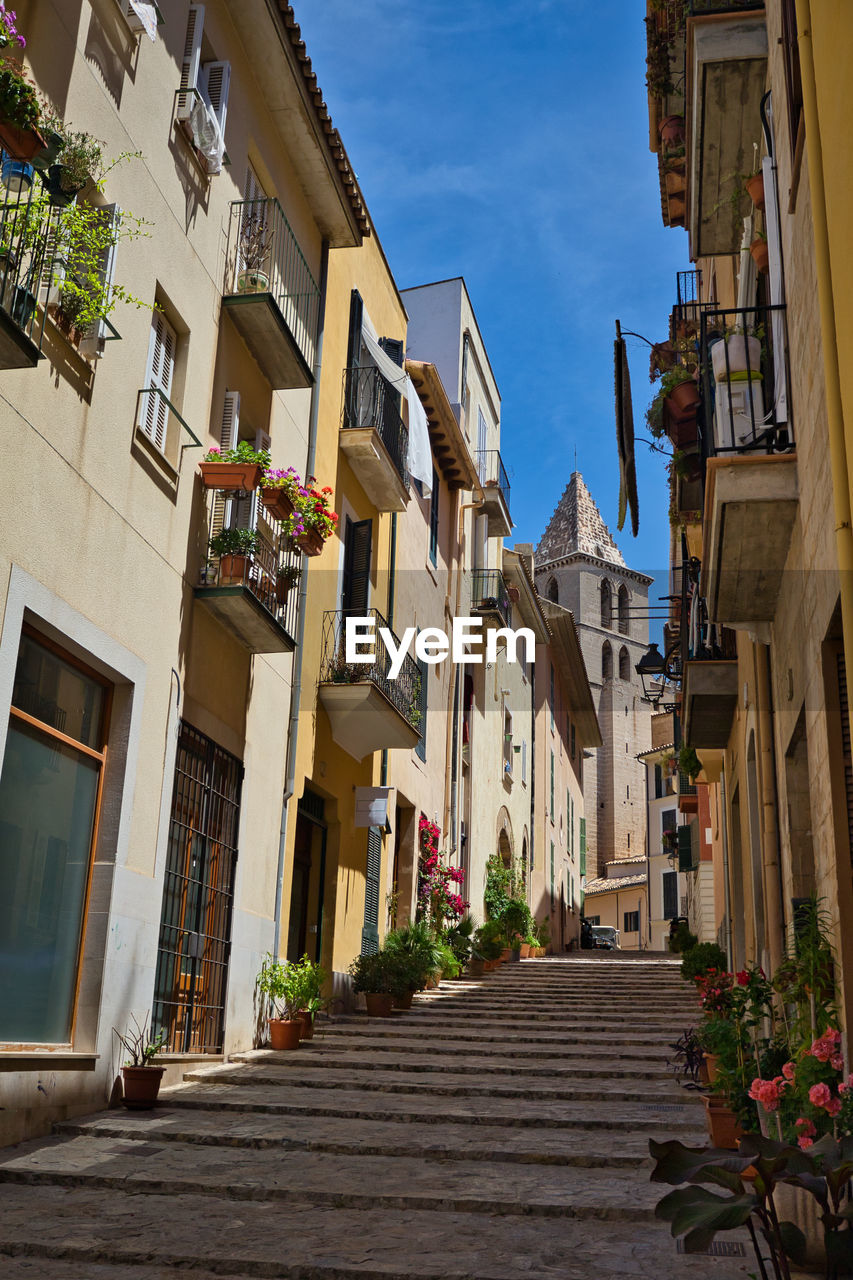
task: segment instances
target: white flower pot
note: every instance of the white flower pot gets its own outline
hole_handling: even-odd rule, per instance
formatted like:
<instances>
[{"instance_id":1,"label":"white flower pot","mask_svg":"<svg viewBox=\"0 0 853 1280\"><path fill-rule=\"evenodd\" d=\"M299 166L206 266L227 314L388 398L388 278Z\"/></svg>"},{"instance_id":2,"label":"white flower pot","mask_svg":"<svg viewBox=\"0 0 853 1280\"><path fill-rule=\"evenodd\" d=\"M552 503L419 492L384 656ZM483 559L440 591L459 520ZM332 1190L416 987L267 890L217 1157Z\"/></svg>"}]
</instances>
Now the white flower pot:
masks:
<instances>
[{"instance_id":1,"label":"white flower pot","mask_svg":"<svg viewBox=\"0 0 853 1280\"><path fill-rule=\"evenodd\" d=\"M726 339L716 342L710 349L714 377L716 381L726 380L730 374L745 372L749 369L750 374L760 374L761 344L758 339L740 334L734 334Z\"/></svg>"}]
</instances>

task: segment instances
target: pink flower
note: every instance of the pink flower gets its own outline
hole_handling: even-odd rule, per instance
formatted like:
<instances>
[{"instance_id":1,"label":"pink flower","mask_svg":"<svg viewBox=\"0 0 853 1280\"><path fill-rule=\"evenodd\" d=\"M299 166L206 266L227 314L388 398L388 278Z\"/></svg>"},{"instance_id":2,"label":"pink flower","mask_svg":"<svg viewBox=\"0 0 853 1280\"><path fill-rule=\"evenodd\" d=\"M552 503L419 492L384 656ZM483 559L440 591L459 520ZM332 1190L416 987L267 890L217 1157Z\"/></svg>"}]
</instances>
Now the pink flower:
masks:
<instances>
[{"instance_id":1,"label":"pink flower","mask_svg":"<svg viewBox=\"0 0 853 1280\"><path fill-rule=\"evenodd\" d=\"M782 1066L782 1074L786 1080L793 1081L795 1076L795 1068L793 1062L789 1061Z\"/></svg>"},{"instance_id":2,"label":"pink flower","mask_svg":"<svg viewBox=\"0 0 853 1280\"><path fill-rule=\"evenodd\" d=\"M809 1100L814 1106L825 1108L830 1101L832 1096L829 1088L827 1084L821 1082L812 1086L809 1090Z\"/></svg>"},{"instance_id":3,"label":"pink flower","mask_svg":"<svg viewBox=\"0 0 853 1280\"><path fill-rule=\"evenodd\" d=\"M830 1059L830 1065L836 1070L843 1070L844 1064L843 1056L839 1053L834 1053Z\"/></svg>"},{"instance_id":4,"label":"pink flower","mask_svg":"<svg viewBox=\"0 0 853 1280\"><path fill-rule=\"evenodd\" d=\"M800 1135L798 1138L798 1145L801 1149L805 1150L813 1145L813 1139L804 1135Z\"/></svg>"},{"instance_id":5,"label":"pink flower","mask_svg":"<svg viewBox=\"0 0 853 1280\"><path fill-rule=\"evenodd\" d=\"M825 1104L825 1109L830 1116L834 1118L840 1113L842 1104L840 1098L833 1098Z\"/></svg>"},{"instance_id":6,"label":"pink flower","mask_svg":"<svg viewBox=\"0 0 853 1280\"><path fill-rule=\"evenodd\" d=\"M748 972L746 970L737 972L736 976L737 982L740 986L745 986L748 984L749 978Z\"/></svg>"}]
</instances>

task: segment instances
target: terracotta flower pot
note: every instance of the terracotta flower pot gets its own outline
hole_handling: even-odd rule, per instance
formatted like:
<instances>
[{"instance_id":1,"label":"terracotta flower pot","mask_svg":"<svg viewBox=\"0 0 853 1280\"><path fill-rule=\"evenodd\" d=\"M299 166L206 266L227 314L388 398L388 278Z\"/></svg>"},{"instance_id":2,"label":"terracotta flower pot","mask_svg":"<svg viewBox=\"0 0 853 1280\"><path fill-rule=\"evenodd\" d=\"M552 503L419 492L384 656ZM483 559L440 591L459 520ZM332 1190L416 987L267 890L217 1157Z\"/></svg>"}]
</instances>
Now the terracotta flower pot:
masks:
<instances>
[{"instance_id":1,"label":"terracotta flower pot","mask_svg":"<svg viewBox=\"0 0 853 1280\"><path fill-rule=\"evenodd\" d=\"M199 467L205 488L232 491L252 492L259 486L263 469L258 465L252 464L217 462L200 462Z\"/></svg>"},{"instance_id":2,"label":"terracotta flower pot","mask_svg":"<svg viewBox=\"0 0 853 1280\"><path fill-rule=\"evenodd\" d=\"M365 998L367 1009L367 1013L369 1017L391 1017L393 1010L393 1000L390 993L365 993Z\"/></svg>"},{"instance_id":3,"label":"terracotta flower pot","mask_svg":"<svg viewBox=\"0 0 853 1280\"><path fill-rule=\"evenodd\" d=\"M249 558L241 554L227 554L220 557L219 568L219 585L233 585L248 581L248 574Z\"/></svg>"},{"instance_id":4,"label":"terracotta flower pot","mask_svg":"<svg viewBox=\"0 0 853 1280\"><path fill-rule=\"evenodd\" d=\"M499 963L504 963L510 960L511 956L511 948L507 947L502 950L499 959Z\"/></svg>"},{"instance_id":5,"label":"terracotta flower pot","mask_svg":"<svg viewBox=\"0 0 853 1280\"><path fill-rule=\"evenodd\" d=\"M745 186L750 198L757 209L761 211L765 210L764 179L763 173L758 173L747 180Z\"/></svg>"},{"instance_id":6,"label":"terracotta flower pot","mask_svg":"<svg viewBox=\"0 0 853 1280\"><path fill-rule=\"evenodd\" d=\"M309 556L317 556L321 554L324 546L324 540L322 535L315 529L309 528L302 534L296 537L295 541L297 546Z\"/></svg>"},{"instance_id":7,"label":"terracotta flower pot","mask_svg":"<svg viewBox=\"0 0 853 1280\"><path fill-rule=\"evenodd\" d=\"M530 957L531 953L531 944L523 943L520 949L521 955L521 959L526 959Z\"/></svg>"},{"instance_id":8,"label":"terracotta flower pot","mask_svg":"<svg viewBox=\"0 0 853 1280\"><path fill-rule=\"evenodd\" d=\"M708 1082L712 1084L716 1081L718 1066L718 1056L713 1054L703 1053L704 1062L707 1069L708 1078Z\"/></svg>"},{"instance_id":9,"label":"terracotta flower pot","mask_svg":"<svg viewBox=\"0 0 853 1280\"><path fill-rule=\"evenodd\" d=\"M121 1068L123 1087L122 1103L129 1109L151 1109L155 1105L164 1071L164 1067L148 1066L135 1067L127 1066Z\"/></svg>"},{"instance_id":10,"label":"terracotta flower pot","mask_svg":"<svg viewBox=\"0 0 853 1280\"><path fill-rule=\"evenodd\" d=\"M299 1020L301 1024L300 1036L300 1040L309 1040L313 1039L314 1031L314 1024L313 1015L309 1012L304 1010L299 1012Z\"/></svg>"},{"instance_id":11,"label":"terracotta flower pot","mask_svg":"<svg viewBox=\"0 0 853 1280\"><path fill-rule=\"evenodd\" d=\"M468 961L468 973L470 977L477 978L482 977L485 971L485 966L487 962L482 959L473 958Z\"/></svg>"},{"instance_id":12,"label":"terracotta flower pot","mask_svg":"<svg viewBox=\"0 0 853 1280\"><path fill-rule=\"evenodd\" d=\"M393 1007L402 1010L409 1010L412 1006L414 993L410 991L401 996L397 996L393 997Z\"/></svg>"},{"instance_id":13,"label":"terracotta flower pot","mask_svg":"<svg viewBox=\"0 0 853 1280\"><path fill-rule=\"evenodd\" d=\"M723 1099L715 1095L704 1095L703 1100L706 1110L706 1124L711 1141L714 1146L719 1148L736 1149L738 1144L738 1139L745 1135L737 1120L735 1114L727 1105Z\"/></svg>"},{"instance_id":14,"label":"terracotta flower pot","mask_svg":"<svg viewBox=\"0 0 853 1280\"><path fill-rule=\"evenodd\" d=\"M674 416L695 416L701 400L697 384L691 380L679 383L673 388L666 400L670 413Z\"/></svg>"},{"instance_id":15,"label":"terracotta flower pot","mask_svg":"<svg viewBox=\"0 0 853 1280\"><path fill-rule=\"evenodd\" d=\"M697 421L695 415L689 418L671 417L667 413L665 423L665 433L675 447L681 450L686 449L696 444L698 439Z\"/></svg>"},{"instance_id":16,"label":"terracotta flower pot","mask_svg":"<svg viewBox=\"0 0 853 1280\"><path fill-rule=\"evenodd\" d=\"M760 238L758 238L750 244L750 252L754 260L759 271L766 274L769 270L769 250L767 242Z\"/></svg>"},{"instance_id":17,"label":"terracotta flower pot","mask_svg":"<svg viewBox=\"0 0 853 1280\"><path fill-rule=\"evenodd\" d=\"M289 1050L298 1048L303 1025L301 1019L288 1020L276 1019L269 1019L271 1049L278 1051Z\"/></svg>"},{"instance_id":18,"label":"terracotta flower pot","mask_svg":"<svg viewBox=\"0 0 853 1280\"><path fill-rule=\"evenodd\" d=\"M685 122L683 116L671 115L664 118L660 123L658 127L660 139L664 143L671 146L679 145L685 138Z\"/></svg>"},{"instance_id":19,"label":"terracotta flower pot","mask_svg":"<svg viewBox=\"0 0 853 1280\"><path fill-rule=\"evenodd\" d=\"M5 152L13 158L21 160L30 160L46 147L46 140L37 129L23 129L9 121L0 121L0 144Z\"/></svg>"},{"instance_id":20,"label":"terracotta flower pot","mask_svg":"<svg viewBox=\"0 0 853 1280\"><path fill-rule=\"evenodd\" d=\"M285 490L279 487L269 486L260 486L260 501L273 517L282 521L287 519L294 513L294 507Z\"/></svg>"}]
</instances>

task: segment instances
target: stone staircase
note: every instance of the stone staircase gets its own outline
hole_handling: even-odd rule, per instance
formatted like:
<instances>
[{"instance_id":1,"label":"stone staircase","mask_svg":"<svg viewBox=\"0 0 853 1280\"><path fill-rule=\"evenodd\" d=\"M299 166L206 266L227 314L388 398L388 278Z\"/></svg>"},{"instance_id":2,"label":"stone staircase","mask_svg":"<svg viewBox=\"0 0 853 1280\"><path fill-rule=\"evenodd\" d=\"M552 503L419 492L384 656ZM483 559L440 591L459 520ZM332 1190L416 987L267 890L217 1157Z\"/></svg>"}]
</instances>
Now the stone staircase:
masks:
<instances>
[{"instance_id":1,"label":"stone staircase","mask_svg":"<svg viewBox=\"0 0 853 1280\"><path fill-rule=\"evenodd\" d=\"M495 1280L711 1277L733 1280L755 1269L753 1257L682 1256L652 1208L666 1189L649 1184L648 1138L673 1136L701 1145L705 1140L700 1099L677 1085L664 1064L673 1040L697 1019L697 1005L673 961L582 955L509 964L479 981L446 982L391 1020L336 1018L295 1053L247 1052L218 1067L189 1071L151 1113L111 1111L59 1125L54 1136L0 1153L0 1277L4 1280L153 1280L185 1273L189 1280L307 1279Z\"/></svg>"}]
</instances>

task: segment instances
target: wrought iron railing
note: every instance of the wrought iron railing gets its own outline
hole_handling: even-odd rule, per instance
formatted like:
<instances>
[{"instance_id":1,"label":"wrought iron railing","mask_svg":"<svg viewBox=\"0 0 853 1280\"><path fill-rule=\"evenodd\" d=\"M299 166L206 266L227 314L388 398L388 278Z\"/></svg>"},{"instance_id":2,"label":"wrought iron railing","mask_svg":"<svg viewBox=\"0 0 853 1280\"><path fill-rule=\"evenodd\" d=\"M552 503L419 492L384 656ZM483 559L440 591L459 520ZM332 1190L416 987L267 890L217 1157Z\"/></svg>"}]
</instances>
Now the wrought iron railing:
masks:
<instances>
[{"instance_id":1,"label":"wrought iron railing","mask_svg":"<svg viewBox=\"0 0 853 1280\"><path fill-rule=\"evenodd\" d=\"M474 569L471 576L471 607L474 612L485 613L498 613L508 623L510 612L510 597L508 587L502 573L498 570Z\"/></svg>"},{"instance_id":2,"label":"wrought iron railing","mask_svg":"<svg viewBox=\"0 0 853 1280\"><path fill-rule=\"evenodd\" d=\"M765 6L765 0L688 0L687 16L703 16L748 10L763 10Z\"/></svg>"},{"instance_id":3,"label":"wrought iron railing","mask_svg":"<svg viewBox=\"0 0 853 1280\"><path fill-rule=\"evenodd\" d=\"M401 395L375 366L355 366L346 369L344 376L344 402L343 425L344 429L370 427L376 430L396 469L407 486L409 482L408 463L409 434L401 414Z\"/></svg>"},{"instance_id":4,"label":"wrought iron railing","mask_svg":"<svg viewBox=\"0 0 853 1280\"><path fill-rule=\"evenodd\" d=\"M224 530L244 531L235 543L243 543L230 553L216 554L209 550L201 566L199 583L200 587L225 589L244 588L257 600L291 640L295 642L299 589L302 567L302 553L283 530L281 522L261 503L258 492L243 494L232 491L208 490L208 541Z\"/></svg>"},{"instance_id":5,"label":"wrought iron railing","mask_svg":"<svg viewBox=\"0 0 853 1280\"><path fill-rule=\"evenodd\" d=\"M287 219L277 199L266 197L261 199L231 202L224 294L247 296L254 294L268 295L272 298L307 364L311 366L314 360L319 315L320 291Z\"/></svg>"},{"instance_id":6,"label":"wrought iron railing","mask_svg":"<svg viewBox=\"0 0 853 1280\"><path fill-rule=\"evenodd\" d=\"M502 495L508 509L509 508L510 486L507 473L500 454L498 450L485 450L476 452L475 458L480 482L484 488L498 488Z\"/></svg>"},{"instance_id":7,"label":"wrought iron railing","mask_svg":"<svg viewBox=\"0 0 853 1280\"><path fill-rule=\"evenodd\" d=\"M380 634L380 628L388 628L385 619L377 609L328 611L324 616L322 659L320 673L320 684L352 684L370 682L384 694L398 712L414 729L419 730L422 717L420 673L416 662L409 652L405 656L399 674L393 679L390 674L391 658ZM370 647L362 643L358 646L361 654L373 653L368 661L354 662L347 660L346 645L346 619L356 617L360 619L369 617L374 624ZM390 634L396 649L400 642L392 630Z\"/></svg>"},{"instance_id":8,"label":"wrought iron railing","mask_svg":"<svg viewBox=\"0 0 853 1280\"><path fill-rule=\"evenodd\" d=\"M698 269L676 273L676 301L670 315L670 341L678 346L677 362L695 367L696 357L694 353L697 346L702 314L712 305L701 300L701 287L702 271Z\"/></svg>"},{"instance_id":9,"label":"wrought iron railing","mask_svg":"<svg viewBox=\"0 0 853 1280\"><path fill-rule=\"evenodd\" d=\"M700 385L702 396L700 425L703 456L732 454L788 452L794 448L794 434L791 416L788 371L786 308L783 304L729 309L712 308L702 312L699 341Z\"/></svg>"},{"instance_id":10,"label":"wrought iron railing","mask_svg":"<svg viewBox=\"0 0 853 1280\"><path fill-rule=\"evenodd\" d=\"M53 284L58 233L62 210L45 205L34 180L28 189L20 191L20 199L0 203L0 307L22 333L41 349L48 301Z\"/></svg>"}]
</instances>

